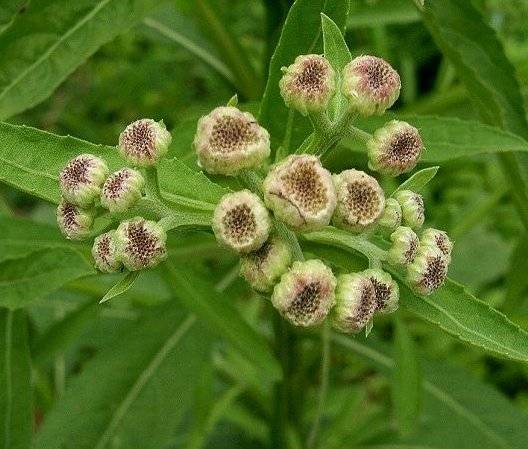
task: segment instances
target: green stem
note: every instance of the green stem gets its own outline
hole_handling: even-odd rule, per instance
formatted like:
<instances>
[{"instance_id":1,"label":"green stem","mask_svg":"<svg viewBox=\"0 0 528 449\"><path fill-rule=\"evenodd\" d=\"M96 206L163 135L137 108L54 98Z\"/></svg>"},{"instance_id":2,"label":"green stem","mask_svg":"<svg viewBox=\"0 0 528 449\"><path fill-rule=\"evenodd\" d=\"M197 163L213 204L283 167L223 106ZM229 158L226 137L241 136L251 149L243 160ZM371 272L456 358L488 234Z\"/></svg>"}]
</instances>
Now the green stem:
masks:
<instances>
[{"instance_id":1,"label":"green stem","mask_svg":"<svg viewBox=\"0 0 528 449\"><path fill-rule=\"evenodd\" d=\"M308 117L313 127L315 132L323 136L328 136L332 134L333 130L333 126L327 115L326 111L322 111L320 112L314 112L309 114Z\"/></svg>"},{"instance_id":2,"label":"green stem","mask_svg":"<svg viewBox=\"0 0 528 449\"><path fill-rule=\"evenodd\" d=\"M366 142L372 138L371 134L352 125L349 125L348 130L347 130L349 135L358 139L362 141Z\"/></svg>"},{"instance_id":3,"label":"green stem","mask_svg":"<svg viewBox=\"0 0 528 449\"><path fill-rule=\"evenodd\" d=\"M147 167L145 170L145 184L146 196L151 199L155 199L161 202L165 202L161 194L159 183L158 175L156 167Z\"/></svg>"},{"instance_id":4,"label":"green stem","mask_svg":"<svg viewBox=\"0 0 528 449\"><path fill-rule=\"evenodd\" d=\"M317 410L306 445L307 449L312 449L316 447L317 439L320 428L328 391L330 367L330 353L331 349L330 340L331 329L329 320L326 320L323 325L321 333L322 349L321 376Z\"/></svg>"},{"instance_id":5,"label":"green stem","mask_svg":"<svg viewBox=\"0 0 528 449\"><path fill-rule=\"evenodd\" d=\"M257 195L262 196L262 188L263 180L261 176L256 172L252 170L243 170L238 176L243 185L245 186L254 193L259 194Z\"/></svg>"},{"instance_id":6,"label":"green stem","mask_svg":"<svg viewBox=\"0 0 528 449\"><path fill-rule=\"evenodd\" d=\"M289 229L287 227L285 224L279 221L274 221L275 229L278 235L284 240L289 243L292 250L293 255L293 259L297 261L304 261L304 255L303 253L297 237L295 233Z\"/></svg>"},{"instance_id":7,"label":"green stem","mask_svg":"<svg viewBox=\"0 0 528 449\"><path fill-rule=\"evenodd\" d=\"M276 355L281 365L283 375L281 380L274 385L274 389L273 414L270 429L270 447L273 449L288 449L288 426L290 419L290 404L289 397L290 390L289 386L290 376L290 347L290 332L284 319L273 308L273 324L275 339L275 349Z\"/></svg>"}]
</instances>

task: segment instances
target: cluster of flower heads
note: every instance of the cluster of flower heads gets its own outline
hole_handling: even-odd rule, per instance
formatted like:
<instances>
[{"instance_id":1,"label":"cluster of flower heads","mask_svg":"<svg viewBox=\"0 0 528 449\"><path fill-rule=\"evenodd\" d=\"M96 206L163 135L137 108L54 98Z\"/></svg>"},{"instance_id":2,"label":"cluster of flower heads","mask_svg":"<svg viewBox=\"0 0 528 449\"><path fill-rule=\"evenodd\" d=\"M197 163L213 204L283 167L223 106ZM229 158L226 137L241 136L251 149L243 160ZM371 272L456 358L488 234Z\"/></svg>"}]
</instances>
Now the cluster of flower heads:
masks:
<instances>
[{"instance_id":1,"label":"cluster of flower heads","mask_svg":"<svg viewBox=\"0 0 528 449\"><path fill-rule=\"evenodd\" d=\"M343 274L335 277L331 269L320 260L294 261L290 245L273 230L273 217L295 232L317 231L331 224L338 228L366 236L377 229L390 236L391 243L386 262L396 267L405 267L408 282L416 292L426 295L440 287L446 276L453 244L445 232L429 228L417 235L424 222L425 210L422 195L409 190L400 190L387 199L376 178L360 170L350 169L334 175L322 166L319 157L309 154L293 154L271 166L262 184L262 198L256 193L246 190L226 194L220 201L214 213L213 229L219 243L239 253L241 258L241 274L256 291L271 294L271 301L280 313L293 324L301 326L317 325L330 315L334 327L344 332L358 332L366 326L376 313L390 313L398 308L399 290L391 275L380 268L371 268L359 273ZM194 143L199 163L204 170L211 174L237 175L245 170L262 168L270 152L269 134L251 114L242 112L234 107L219 107L200 119ZM351 61L345 68L341 77L341 91L348 100L349 112L364 115L383 114L398 98L401 83L397 72L384 60L370 56L361 56ZM292 65L283 69L284 74L280 82L281 93L287 105L305 115L325 113L336 91L336 76L329 62L321 55L298 56ZM418 130L406 122L392 120L376 131L367 144L370 169L384 175L395 176L408 172L415 167L423 149L423 144Z\"/></svg>"},{"instance_id":2,"label":"cluster of flower heads","mask_svg":"<svg viewBox=\"0 0 528 449\"><path fill-rule=\"evenodd\" d=\"M399 190L388 198L376 179L363 171L350 169L334 175L323 167L319 158L311 154L292 154L271 166L258 192L243 190L226 194L220 200L214 212L212 228L219 243L239 254L241 259L240 273L257 292L271 294L271 302L288 321L299 326L318 325L329 315L334 327L344 332L357 333L371 321L375 313L390 313L398 308L399 287L389 273L377 268L335 276L330 268L319 260L295 260L290 244L273 229L275 219L298 233L320 230L331 224L338 228L367 237L377 230L390 237L391 244L384 261L392 266L405 268L408 282L417 293L428 295L443 284L450 262L452 243L445 232L430 228L420 232L426 216L422 195L409 190ZM124 160L135 168L125 167L111 174L104 160L93 155L83 154L69 161L60 174L61 201L56 214L59 226L68 239L85 239L91 234L94 218L101 208L117 214L134 206L142 198L145 181L138 168L153 167L166 154L171 138L162 122L143 119L130 124L120 135L118 149ZM338 87L348 102L348 116L382 114L398 99L400 88L400 79L397 72L384 60L373 56L361 56L346 64L337 87L336 75L328 60L319 55L302 55L284 71L279 88L287 106L305 115L326 114ZM252 115L233 106L223 106L215 109L198 121L194 144L199 164L207 173L236 176L246 171L264 167L270 154L270 135ZM132 271L152 267L166 257L166 233L160 223L138 217L120 222L118 228L101 234L95 239L92 252L97 268L105 273L125 268ZM384 175L396 176L414 169L424 147L418 130L406 122L392 120L376 131L367 142L370 169Z\"/></svg>"},{"instance_id":3,"label":"cluster of flower heads","mask_svg":"<svg viewBox=\"0 0 528 449\"><path fill-rule=\"evenodd\" d=\"M59 181L62 198L57 210L57 221L60 229L67 239L84 240L91 235L95 217L101 209L116 213L124 212L135 205L143 195L145 184L144 176L137 169L125 167L110 174L106 161L92 154L82 154L69 161L60 173ZM116 230L111 230L96 237L92 250L96 267L103 272L114 272L125 268L132 271L148 268L157 264L166 257L166 232L157 222L147 220L141 217L136 217L120 223ZM166 153L172 138L163 123L148 119L142 119L128 125L119 138L118 150L125 161L136 168L154 166Z\"/></svg>"}]
</instances>

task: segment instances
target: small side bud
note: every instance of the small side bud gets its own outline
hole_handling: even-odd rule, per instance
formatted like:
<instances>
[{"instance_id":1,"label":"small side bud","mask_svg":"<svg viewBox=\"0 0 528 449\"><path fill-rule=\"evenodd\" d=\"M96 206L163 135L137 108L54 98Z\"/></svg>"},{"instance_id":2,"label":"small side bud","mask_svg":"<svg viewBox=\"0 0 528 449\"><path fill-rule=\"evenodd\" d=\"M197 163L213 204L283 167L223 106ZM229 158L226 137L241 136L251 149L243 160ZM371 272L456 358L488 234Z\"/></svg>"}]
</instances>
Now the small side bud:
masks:
<instances>
[{"instance_id":1,"label":"small side bud","mask_svg":"<svg viewBox=\"0 0 528 449\"><path fill-rule=\"evenodd\" d=\"M166 233L160 225L153 221L148 221L141 217L137 217L120 224L115 234L115 239L118 251L118 257L123 263L126 268L131 271L136 271L152 267L156 265L166 258Z\"/></svg>"},{"instance_id":2,"label":"small side bud","mask_svg":"<svg viewBox=\"0 0 528 449\"><path fill-rule=\"evenodd\" d=\"M389 198L385 200L385 207L383 212L379 220L379 225L388 230L393 231L401 225L402 217L402 212L401 207L397 200L393 198Z\"/></svg>"},{"instance_id":3,"label":"small side bud","mask_svg":"<svg viewBox=\"0 0 528 449\"><path fill-rule=\"evenodd\" d=\"M373 136L367 143L369 162L369 168L386 175L397 176L413 169L416 165L423 150L423 142L417 129L409 124L402 121L392 120L384 126L376 131Z\"/></svg>"},{"instance_id":4,"label":"small side bud","mask_svg":"<svg viewBox=\"0 0 528 449\"><path fill-rule=\"evenodd\" d=\"M241 111L234 107L222 107L216 108L198 121L197 130L194 140L194 145L199 163L210 174L235 175L242 170L257 168L270 156L270 146L269 133L259 125L252 114Z\"/></svg>"},{"instance_id":5,"label":"small side bud","mask_svg":"<svg viewBox=\"0 0 528 449\"><path fill-rule=\"evenodd\" d=\"M383 213L385 205L385 199L383 191L376 179L361 171L350 169L333 176L337 194L337 206L334 213L333 220L334 224L338 227L355 232L362 232L372 227L376 223Z\"/></svg>"},{"instance_id":6,"label":"small side bud","mask_svg":"<svg viewBox=\"0 0 528 449\"><path fill-rule=\"evenodd\" d=\"M282 275L286 272L292 261L292 253L289 244L277 237L272 237L262 245L260 249L241 257L241 263L240 272L242 276L251 286L255 290L262 293L271 291Z\"/></svg>"},{"instance_id":7,"label":"small side bud","mask_svg":"<svg viewBox=\"0 0 528 449\"><path fill-rule=\"evenodd\" d=\"M94 219L93 213L91 210L83 209L78 206L68 202L62 199L58 206L56 215L59 228L65 237L72 240L84 240L90 235Z\"/></svg>"},{"instance_id":8,"label":"small side bud","mask_svg":"<svg viewBox=\"0 0 528 449\"><path fill-rule=\"evenodd\" d=\"M304 262L295 261L290 270L282 275L280 282L275 287L271 299L274 306L281 314L285 318L296 326L314 326L320 324L328 314L335 301L335 294L336 280L330 268L319 260L309 260Z\"/></svg>"},{"instance_id":9,"label":"small side bud","mask_svg":"<svg viewBox=\"0 0 528 449\"><path fill-rule=\"evenodd\" d=\"M447 275L449 262L439 248L429 246L421 248L413 262L407 266L407 279L414 291L422 295L429 295L442 285Z\"/></svg>"},{"instance_id":10,"label":"small side bud","mask_svg":"<svg viewBox=\"0 0 528 449\"><path fill-rule=\"evenodd\" d=\"M62 195L65 200L81 207L87 207L91 206L99 195L104 181L108 174L108 168L105 162L100 158L90 154L81 154L68 162L61 172L59 178L59 182Z\"/></svg>"},{"instance_id":11,"label":"small side bud","mask_svg":"<svg viewBox=\"0 0 528 449\"><path fill-rule=\"evenodd\" d=\"M130 168L124 168L108 176L102 188L101 195L101 205L106 208L111 212L122 212L133 206L141 197L145 182L143 177L140 172Z\"/></svg>"},{"instance_id":12,"label":"small side bud","mask_svg":"<svg viewBox=\"0 0 528 449\"><path fill-rule=\"evenodd\" d=\"M122 157L129 163L135 166L146 167L155 165L167 152L172 139L171 135L167 130L163 121L156 122L155 120L145 118L136 121L128 125L119 137L118 149Z\"/></svg>"},{"instance_id":13,"label":"small side bud","mask_svg":"<svg viewBox=\"0 0 528 449\"><path fill-rule=\"evenodd\" d=\"M424 230L420 239L420 247L435 247L439 249L443 254L448 262L449 264L451 260L451 253L453 248L453 244L446 232L431 228L427 228L429 229Z\"/></svg>"},{"instance_id":14,"label":"small side bud","mask_svg":"<svg viewBox=\"0 0 528 449\"><path fill-rule=\"evenodd\" d=\"M102 272L109 273L118 271L122 268L122 264L118 256L118 251L115 239L115 231L109 231L98 236L94 241L92 249L92 255L94 259L96 268Z\"/></svg>"},{"instance_id":15,"label":"small side bud","mask_svg":"<svg viewBox=\"0 0 528 449\"><path fill-rule=\"evenodd\" d=\"M376 311L383 314L391 313L397 310L399 299L399 288L397 283L393 279L390 274L380 269L368 269L363 272L363 275L369 278L373 285L375 293L376 303Z\"/></svg>"},{"instance_id":16,"label":"small side bud","mask_svg":"<svg viewBox=\"0 0 528 449\"><path fill-rule=\"evenodd\" d=\"M391 234L390 238L392 242L392 245L389 251L388 258L389 263L396 265L407 265L413 261L417 253L420 244L417 234L409 227L400 226Z\"/></svg>"},{"instance_id":17,"label":"small side bud","mask_svg":"<svg viewBox=\"0 0 528 449\"><path fill-rule=\"evenodd\" d=\"M332 318L332 326L342 332L349 333L357 333L361 331L373 317L375 311L377 306L376 297L374 286L369 278L361 273L342 274L337 278L336 299L336 305L333 311Z\"/></svg>"},{"instance_id":18,"label":"small side bud","mask_svg":"<svg viewBox=\"0 0 528 449\"><path fill-rule=\"evenodd\" d=\"M343 79L341 88L344 95L348 98L351 109L364 116L380 115L393 105L399 96L401 85L400 78L397 72L384 60L377 57L364 55L356 58L346 65L343 71Z\"/></svg>"},{"instance_id":19,"label":"small side bud","mask_svg":"<svg viewBox=\"0 0 528 449\"><path fill-rule=\"evenodd\" d=\"M425 208L423 198L420 194L407 190L399 191L394 194L394 198L398 201L402 209L403 222L407 226L413 229L418 229L422 227L425 219Z\"/></svg>"},{"instance_id":20,"label":"small side bud","mask_svg":"<svg viewBox=\"0 0 528 449\"><path fill-rule=\"evenodd\" d=\"M283 98L287 106L300 112L301 114L306 115L310 112L318 112L326 110L330 100L333 96L335 92L335 73L329 61L321 55L309 54L311 55L301 55L296 58L293 64L286 68L282 68L284 73L279 83L280 91Z\"/></svg>"},{"instance_id":21,"label":"small side bud","mask_svg":"<svg viewBox=\"0 0 528 449\"><path fill-rule=\"evenodd\" d=\"M225 246L230 248L239 253L247 253L258 250L264 243L268 239L271 227L271 220L267 210L259 197L248 190L244 190L227 194L222 197L215 210L212 227L218 242Z\"/></svg>"},{"instance_id":22,"label":"small side bud","mask_svg":"<svg viewBox=\"0 0 528 449\"><path fill-rule=\"evenodd\" d=\"M309 155L290 155L271 169L263 183L264 197L266 205L273 211L276 217L297 231L314 231L320 229L329 224L336 205L336 195L330 172L322 166L318 157Z\"/></svg>"}]
</instances>

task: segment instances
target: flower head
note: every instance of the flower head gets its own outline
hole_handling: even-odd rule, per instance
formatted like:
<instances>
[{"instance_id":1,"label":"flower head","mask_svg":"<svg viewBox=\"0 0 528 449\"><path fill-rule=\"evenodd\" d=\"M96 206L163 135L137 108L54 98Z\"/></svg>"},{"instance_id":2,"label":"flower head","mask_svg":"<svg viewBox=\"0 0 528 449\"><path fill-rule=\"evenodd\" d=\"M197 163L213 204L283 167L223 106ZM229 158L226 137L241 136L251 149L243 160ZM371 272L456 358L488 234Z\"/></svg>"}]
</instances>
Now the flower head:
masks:
<instances>
[{"instance_id":1,"label":"flower head","mask_svg":"<svg viewBox=\"0 0 528 449\"><path fill-rule=\"evenodd\" d=\"M292 261L292 252L288 243L277 237L271 237L257 250L241 257L241 262L240 273L253 289L260 292L267 292L271 291L282 275L286 272Z\"/></svg>"},{"instance_id":2,"label":"flower head","mask_svg":"<svg viewBox=\"0 0 528 449\"><path fill-rule=\"evenodd\" d=\"M258 168L270 154L270 142L268 132L259 125L252 114L241 111L234 107L224 106L215 109L198 121L197 131L194 140L194 144L200 165L208 172L213 174L234 175L244 169Z\"/></svg>"},{"instance_id":3,"label":"flower head","mask_svg":"<svg viewBox=\"0 0 528 449\"><path fill-rule=\"evenodd\" d=\"M332 323L335 328L342 332L349 333L357 333L361 331L372 318L377 307L376 296L376 292L370 278L361 273L342 274L337 278L336 299L336 305L333 311L332 318Z\"/></svg>"},{"instance_id":4,"label":"flower head","mask_svg":"<svg viewBox=\"0 0 528 449\"><path fill-rule=\"evenodd\" d=\"M286 68L283 68L283 76L279 83L281 94L287 106L297 110L302 114L306 115L310 112L322 111L326 109L330 100L333 96L335 92L335 73L329 61L321 55L310 54L308 55L301 55L296 58L293 64Z\"/></svg>"},{"instance_id":5,"label":"flower head","mask_svg":"<svg viewBox=\"0 0 528 449\"><path fill-rule=\"evenodd\" d=\"M453 248L453 244L446 232L431 228L429 228L424 230L421 236L420 241L420 247L435 247L439 249L443 254L449 263L451 259L451 253Z\"/></svg>"},{"instance_id":6,"label":"flower head","mask_svg":"<svg viewBox=\"0 0 528 449\"><path fill-rule=\"evenodd\" d=\"M167 130L162 120L158 122L151 119L145 118L136 121L128 125L122 133L120 134L118 148L121 155L127 162L135 166L144 167L156 165L159 160L165 155L172 140L171 134Z\"/></svg>"},{"instance_id":7,"label":"flower head","mask_svg":"<svg viewBox=\"0 0 528 449\"><path fill-rule=\"evenodd\" d=\"M405 225L413 229L419 229L423 225L425 218L425 208L423 198L420 194L409 190L403 190L395 193L394 198L401 204L403 220Z\"/></svg>"},{"instance_id":8,"label":"flower head","mask_svg":"<svg viewBox=\"0 0 528 449\"><path fill-rule=\"evenodd\" d=\"M398 98L401 86L399 74L384 60L377 57L364 55L356 58L346 65L343 71L343 79L341 88L344 95L349 99L350 107L360 114L368 116L373 115L380 115L384 113L386 109L390 108Z\"/></svg>"},{"instance_id":9,"label":"flower head","mask_svg":"<svg viewBox=\"0 0 528 449\"><path fill-rule=\"evenodd\" d=\"M384 193L376 179L361 171L350 169L333 176L337 194L337 206L334 214L333 221L335 225L341 228L356 232L360 232L374 226L384 211L385 201Z\"/></svg>"},{"instance_id":10,"label":"flower head","mask_svg":"<svg viewBox=\"0 0 528 449\"><path fill-rule=\"evenodd\" d=\"M146 220L141 217L137 217L130 220L122 222L119 226L115 234L115 240L118 252L118 257L123 263L126 268L131 271L135 271L152 267L156 265L166 258L166 233L158 223Z\"/></svg>"},{"instance_id":11,"label":"flower head","mask_svg":"<svg viewBox=\"0 0 528 449\"><path fill-rule=\"evenodd\" d=\"M141 197L143 188L145 184L143 176L136 170L129 168L124 168L108 176L102 188L101 195L101 205L112 212L122 212L133 206Z\"/></svg>"},{"instance_id":12,"label":"flower head","mask_svg":"<svg viewBox=\"0 0 528 449\"><path fill-rule=\"evenodd\" d=\"M336 280L330 268L319 260L310 260L303 262L294 262L290 270L281 276L280 282L275 287L271 299L274 306L288 321L297 326L312 326L320 324L325 318L334 304L335 300L334 292L336 285Z\"/></svg>"},{"instance_id":13,"label":"flower head","mask_svg":"<svg viewBox=\"0 0 528 449\"><path fill-rule=\"evenodd\" d=\"M447 275L449 262L440 249L435 247L428 246L420 249L413 262L407 266L407 279L415 292L424 295L428 295L440 287L443 283Z\"/></svg>"},{"instance_id":14,"label":"flower head","mask_svg":"<svg viewBox=\"0 0 528 449\"><path fill-rule=\"evenodd\" d=\"M59 177L59 181L62 197L67 201L73 204L83 207L87 207L93 204L94 200L99 196L103 182L108 174L108 169L106 163L100 158L90 154L81 154L68 162L61 172Z\"/></svg>"},{"instance_id":15,"label":"flower head","mask_svg":"<svg viewBox=\"0 0 528 449\"><path fill-rule=\"evenodd\" d=\"M406 265L412 262L416 255L420 245L418 237L412 229L408 227L400 226L391 234L390 238L392 242L392 245L389 251L388 259L389 263L396 265Z\"/></svg>"},{"instance_id":16,"label":"flower head","mask_svg":"<svg viewBox=\"0 0 528 449\"><path fill-rule=\"evenodd\" d=\"M240 253L247 253L258 250L264 243L268 239L271 227L271 220L267 210L259 197L248 190L244 190L227 194L222 197L215 210L212 227L218 242Z\"/></svg>"},{"instance_id":17,"label":"flower head","mask_svg":"<svg viewBox=\"0 0 528 449\"><path fill-rule=\"evenodd\" d=\"M399 291L398 284L393 279L390 274L380 269L373 269L366 269L362 274L370 279L373 285L375 294L376 304L376 311L382 313L392 313L398 308L399 296Z\"/></svg>"},{"instance_id":18,"label":"flower head","mask_svg":"<svg viewBox=\"0 0 528 449\"><path fill-rule=\"evenodd\" d=\"M94 215L92 210L83 209L76 205L62 199L58 206L56 215L59 228L65 237L72 240L84 240L90 235L92 226L94 219Z\"/></svg>"},{"instance_id":19,"label":"flower head","mask_svg":"<svg viewBox=\"0 0 528 449\"><path fill-rule=\"evenodd\" d=\"M379 225L386 229L393 231L394 230L401 225L402 216L402 212L401 207L397 200L393 198L387 198L385 201L385 207L383 212L379 220Z\"/></svg>"},{"instance_id":20,"label":"flower head","mask_svg":"<svg viewBox=\"0 0 528 449\"><path fill-rule=\"evenodd\" d=\"M115 231L110 231L99 235L95 240L92 249L92 255L94 259L96 268L102 272L109 273L118 271L122 266L121 260L119 260L117 247L115 239Z\"/></svg>"},{"instance_id":21,"label":"flower head","mask_svg":"<svg viewBox=\"0 0 528 449\"><path fill-rule=\"evenodd\" d=\"M369 166L371 169L390 176L397 176L413 169L416 165L423 149L423 144L418 130L409 124L402 121L392 120L376 131L373 136L367 143L369 162Z\"/></svg>"},{"instance_id":22,"label":"flower head","mask_svg":"<svg viewBox=\"0 0 528 449\"><path fill-rule=\"evenodd\" d=\"M321 164L319 158L309 155L290 155L271 169L263 184L265 203L274 213L276 217L292 228L299 231L308 231L320 229L329 224L332 215L336 204L336 196L331 174Z\"/></svg>"}]
</instances>

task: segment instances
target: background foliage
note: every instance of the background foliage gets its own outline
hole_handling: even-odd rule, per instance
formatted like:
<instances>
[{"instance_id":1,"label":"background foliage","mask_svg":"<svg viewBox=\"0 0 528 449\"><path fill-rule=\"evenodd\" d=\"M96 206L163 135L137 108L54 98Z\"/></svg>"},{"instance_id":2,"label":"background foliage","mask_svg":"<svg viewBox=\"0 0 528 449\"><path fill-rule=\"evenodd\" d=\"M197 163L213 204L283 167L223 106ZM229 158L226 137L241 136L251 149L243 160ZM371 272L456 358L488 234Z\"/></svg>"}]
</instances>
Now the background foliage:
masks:
<instances>
[{"instance_id":1,"label":"background foliage","mask_svg":"<svg viewBox=\"0 0 528 449\"><path fill-rule=\"evenodd\" d=\"M522 0L426 0L424 9L412 0L296 0L169 0L159 2L149 0L0 0L0 207L0 449L119 448L276 448L479 449L525 449L528 444L528 183L528 128L525 105L528 98L528 4ZM454 236L455 246L449 282L433 296L423 299L402 288L402 306L396 315L377 320L369 337L300 332L284 325L267 302L239 280L237 259L219 248L207 227L217 199L230 187L224 179L208 179L198 172L191 145L198 116L238 94L241 107L259 113L279 155L292 151L308 132L307 122L286 110L278 91L279 70L301 53L324 52L338 67L345 57L340 29L353 56L372 53L386 58L401 73L403 90L393 113L421 129L426 147L418 175L408 180L426 196L428 222ZM162 190L181 206L181 227L171 233L169 262L140 276L130 289L119 283L113 299L100 306L99 301L121 276L96 274L89 257L90 244L66 242L55 227L54 205L58 200L57 173L67 159L82 152L102 154L113 168L121 164L112 147L125 124L141 117L163 118L174 136L169 155L160 168ZM349 234L321 232L308 234L302 242L305 251L324 258L337 270L360 270L366 262L350 248ZM323 159L333 172L352 167L367 168L362 143L349 139ZM383 122L369 118L358 125L371 132ZM322 385L329 386L323 408L318 400ZM327 368L321 370L321 353L326 344ZM388 193L398 186L382 180Z\"/></svg>"}]
</instances>

